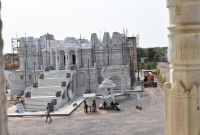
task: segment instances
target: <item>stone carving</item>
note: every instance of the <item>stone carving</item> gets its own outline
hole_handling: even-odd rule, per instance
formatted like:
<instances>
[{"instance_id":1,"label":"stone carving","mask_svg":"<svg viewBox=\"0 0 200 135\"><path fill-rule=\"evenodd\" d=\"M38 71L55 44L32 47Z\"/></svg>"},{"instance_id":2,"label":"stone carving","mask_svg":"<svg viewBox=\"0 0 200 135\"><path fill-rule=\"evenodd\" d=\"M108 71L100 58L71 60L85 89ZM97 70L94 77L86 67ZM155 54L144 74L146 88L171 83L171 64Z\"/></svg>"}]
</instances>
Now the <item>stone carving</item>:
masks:
<instances>
[{"instance_id":1,"label":"stone carving","mask_svg":"<svg viewBox=\"0 0 200 135\"><path fill-rule=\"evenodd\" d=\"M165 95L169 95L171 90L171 83L167 82L163 85L164 96Z\"/></svg>"},{"instance_id":2,"label":"stone carving","mask_svg":"<svg viewBox=\"0 0 200 135\"><path fill-rule=\"evenodd\" d=\"M189 90L187 90L181 81L177 80L176 80L173 86L171 88L171 83L165 83L163 87L164 91L165 99L165 125L169 125L166 128L166 134L169 135L167 134L171 135L173 131L174 135L179 134L185 134L186 130L185 130L187 125L184 123L189 123L189 125L193 127L187 135L193 134L197 134L198 132L198 123L197 119L198 109L198 89L197 85L193 84L191 89Z\"/></svg>"},{"instance_id":3,"label":"stone carving","mask_svg":"<svg viewBox=\"0 0 200 135\"><path fill-rule=\"evenodd\" d=\"M175 96L180 96L181 97L186 96L186 90L184 86L181 81L176 80L174 85L172 87L172 94Z\"/></svg>"},{"instance_id":4,"label":"stone carving","mask_svg":"<svg viewBox=\"0 0 200 135\"><path fill-rule=\"evenodd\" d=\"M113 82L113 81L108 79L107 77L103 82L102 80L102 84L100 84L99 88L112 88L116 86Z\"/></svg>"},{"instance_id":5,"label":"stone carving","mask_svg":"<svg viewBox=\"0 0 200 135\"><path fill-rule=\"evenodd\" d=\"M171 83L167 82L163 85L164 95L171 96L184 97L197 98L198 96L198 90L197 85L193 85L191 89L190 90L186 90L185 86L183 85L181 81L176 80L174 85L171 88Z\"/></svg>"},{"instance_id":6,"label":"stone carving","mask_svg":"<svg viewBox=\"0 0 200 135\"><path fill-rule=\"evenodd\" d=\"M174 9L174 13L175 17L179 17L181 14L181 6L180 5L176 5Z\"/></svg>"},{"instance_id":7,"label":"stone carving","mask_svg":"<svg viewBox=\"0 0 200 135\"><path fill-rule=\"evenodd\" d=\"M103 82L102 80L102 84L105 85L109 86L113 84L113 81L106 78Z\"/></svg>"}]
</instances>

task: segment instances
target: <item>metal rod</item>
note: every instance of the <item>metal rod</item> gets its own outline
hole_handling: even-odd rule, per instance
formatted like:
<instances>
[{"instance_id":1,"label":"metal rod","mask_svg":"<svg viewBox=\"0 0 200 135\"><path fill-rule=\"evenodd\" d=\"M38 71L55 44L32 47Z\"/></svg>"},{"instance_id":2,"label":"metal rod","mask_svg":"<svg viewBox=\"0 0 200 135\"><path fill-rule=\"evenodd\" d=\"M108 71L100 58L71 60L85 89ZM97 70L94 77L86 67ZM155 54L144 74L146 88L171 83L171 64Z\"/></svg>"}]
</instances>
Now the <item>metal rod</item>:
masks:
<instances>
[{"instance_id":1,"label":"metal rod","mask_svg":"<svg viewBox=\"0 0 200 135\"><path fill-rule=\"evenodd\" d=\"M50 62L50 40L48 40L49 46L49 65L48 65L49 67L51 63ZM49 39L49 36L48 37Z\"/></svg>"},{"instance_id":2,"label":"metal rod","mask_svg":"<svg viewBox=\"0 0 200 135\"><path fill-rule=\"evenodd\" d=\"M107 35L107 47L108 59L108 67L109 65L109 52L108 39L108 33Z\"/></svg>"},{"instance_id":3,"label":"metal rod","mask_svg":"<svg viewBox=\"0 0 200 135\"><path fill-rule=\"evenodd\" d=\"M94 39L94 61L96 64L96 58L95 45L95 37Z\"/></svg>"},{"instance_id":4,"label":"metal rod","mask_svg":"<svg viewBox=\"0 0 200 135\"><path fill-rule=\"evenodd\" d=\"M12 62L13 60L12 65L12 70L14 70L14 48L13 39L11 39L12 41L12 49L13 53L12 54L12 60L13 58Z\"/></svg>"},{"instance_id":5,"label":"metal rod","mask_svg":"<svg viewBox=\"0 0 200 135\"><path fill-rule=\"evenodd\" d=\"M94 63L94 47L92 43L92 47L91 51L92 57L91 56L92 62L93 65ZM94 43L94 41L92 40L92 36L91 34L91 39L92 41L90 41Z\"/></svg>"},{"instance_id":6,"label":"metal rod","mask_svg":"<svg viewBox=\"0 0 200 135\"><path fill-rule=\"evenodd\" d=\"M25 66L25 89L26 87L26 74L27 62L27 50L26 37L26 31L25 34L25 46L26 50L25 48L26 53Z\"/></svg>"},{"instance_id":7,"label":"metal rod","mask_svg":"<svg viewBox=\"0 0 200 135\"><path fill-rule=\"evenodd\" d=\"M122 65L124 65L124 61L123 52L123 36L122 38Z\"/></svg>"},{"instance_id":8,"label":"metal rod","mask_svg":"<svg viewBox=\"0 0 200 135\"><path fill-rule=\"evenodd\" d=\"M34 63L34 71L35 81L36 83L36 79L35 68L35 60Z\"/></svg>"},{"instance_id":9,"label":"metal rod","mask_svg":"<svg viewBox=\"0 0 200 135\"><path fill-rule=\"evenodd\" d=\"M80 37L80 42L81 54L81 67L83 67L82 55L82 51L81 38L81 34Z\"/></svg>"},{"instance_id":10,"label":"metal rod","mask_svg":"<svg viewBox=\"0 0 200 135\"><path fill-rule=\"evenodd\" d=\"M47 37L45 35L46 39L46 68L48 66L47 57Z\"/></svg>"},{"instance_id":11,"label":"metal rod","mask_svg":"<svg viewBox=\"0 0 200 135\"><path fill-rule=\"evenodd\" d=\"M40 69L40 65L39 62L40 64L39 60L40 62L39 54L40 56L39 51L39 40L37 38L38 44L38 69Z\"/></svg>"},{"instance_id":12,"label":"metal rod","mask_svg":"<svg viewBox=\"0 0 200 135\"><path fill-rule=\"evenodd\" d=\"M90 80L89 67L89 58L88 60L88 71L89 83L89 91L88 89L89 93L91 92L90 87Z\"/></svg>"}]
</instances>

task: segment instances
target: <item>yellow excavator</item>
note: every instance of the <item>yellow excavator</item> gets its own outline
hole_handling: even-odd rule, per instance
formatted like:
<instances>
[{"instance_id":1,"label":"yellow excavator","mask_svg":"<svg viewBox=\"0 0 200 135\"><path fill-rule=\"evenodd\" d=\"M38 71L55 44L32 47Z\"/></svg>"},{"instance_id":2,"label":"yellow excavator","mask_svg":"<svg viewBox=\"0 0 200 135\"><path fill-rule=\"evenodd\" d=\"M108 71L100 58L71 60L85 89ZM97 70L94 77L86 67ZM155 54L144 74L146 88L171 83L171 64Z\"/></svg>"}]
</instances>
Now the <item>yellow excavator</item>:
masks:
<instances>
[{"instance_id":1,"label":"yellow excavator","mask_svg":"<svg viewBox=\"0 0 200 135\"><path fill-rule=\"evenodd\" d=\"M153 71L144 71L144 87L150 87L148 86L157 87L157 82L154 82L154 76L152 72Z\"/></svg>"}]
</instances>

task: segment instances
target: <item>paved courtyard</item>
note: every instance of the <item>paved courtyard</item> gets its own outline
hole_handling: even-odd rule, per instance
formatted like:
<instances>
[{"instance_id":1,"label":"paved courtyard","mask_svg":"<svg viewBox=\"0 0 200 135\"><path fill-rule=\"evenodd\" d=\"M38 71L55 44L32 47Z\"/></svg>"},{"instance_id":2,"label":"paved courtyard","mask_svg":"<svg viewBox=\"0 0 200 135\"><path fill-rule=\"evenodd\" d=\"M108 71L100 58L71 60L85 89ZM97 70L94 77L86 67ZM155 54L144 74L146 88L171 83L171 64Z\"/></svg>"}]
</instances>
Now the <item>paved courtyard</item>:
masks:
<instances>
[{"instance_id":1,"label":"paved courtyard","mask_svg":"<svg viewBox=\"0 0 200 135\"><path fill-rule=\"evenodd\" d=\"M9 122L8 123L9 131L11 135L47 135L45 134L52 135L56 134L61 135L103 135L107 134L112 135L164 135L164 123L163 100L163 95L160 89L156 88L147 88L144 92L140 92L141 96L142 104L142 110L136 109L136 93L131 93L130 97L124 96L120 96L116 97L116 101L120 103L122 109L121 111L109 110L100 110L96 113L91 113L85 114L83 111L83 103L69 116L56 117L52 117L53 121L45 123L45 117L8 117ZM96 99L98 105L101 99ZM89 105L91 100L92 99L87 99Z\"/></svg>"}]
</instances>

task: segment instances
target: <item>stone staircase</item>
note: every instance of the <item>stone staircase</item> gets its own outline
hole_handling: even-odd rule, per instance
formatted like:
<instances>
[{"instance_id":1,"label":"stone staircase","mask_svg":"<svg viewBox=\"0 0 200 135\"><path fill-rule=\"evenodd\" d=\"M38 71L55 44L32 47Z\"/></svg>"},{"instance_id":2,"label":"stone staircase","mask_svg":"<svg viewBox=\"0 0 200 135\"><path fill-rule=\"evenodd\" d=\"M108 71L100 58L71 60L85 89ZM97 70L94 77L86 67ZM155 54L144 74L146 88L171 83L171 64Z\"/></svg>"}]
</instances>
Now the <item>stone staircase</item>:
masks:
<instances>
[{"instance_id":1,"label":"stone staircase","mask_svg":"<svg viewBox=\"0 0 200 135\"><path fill-rule=\"evenodd\" d=\"M62 96L65 90L67 90L67 86L71 78L66 78L66 71L62 70L56 71L57 70L52 70L50 71L44 72L44 79L38 79L38 87L34 88L32 87L26 88L30 90L28 91L31 91L31 97L26 98L24 99L25 103L24 107L25 109L25 111L45 111L46 109L47 103L50 103L53 98L56 98L57 100L57 105L63 101ZM57 90L61 91L61 95L60 97L56 97L56 91L59 91ZM64 87L60 86L62 81L66 81L66 86Z\"/></svg>"}]
</instances>

